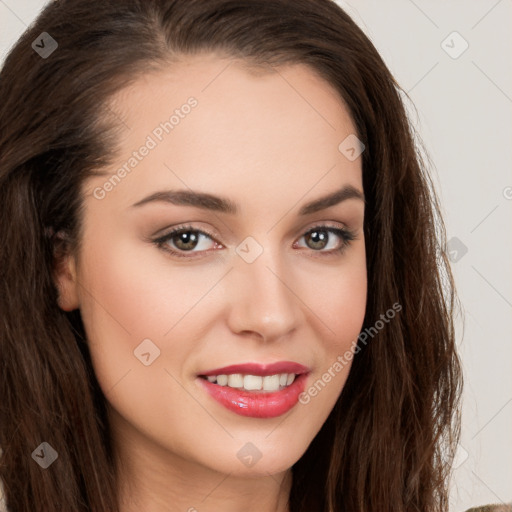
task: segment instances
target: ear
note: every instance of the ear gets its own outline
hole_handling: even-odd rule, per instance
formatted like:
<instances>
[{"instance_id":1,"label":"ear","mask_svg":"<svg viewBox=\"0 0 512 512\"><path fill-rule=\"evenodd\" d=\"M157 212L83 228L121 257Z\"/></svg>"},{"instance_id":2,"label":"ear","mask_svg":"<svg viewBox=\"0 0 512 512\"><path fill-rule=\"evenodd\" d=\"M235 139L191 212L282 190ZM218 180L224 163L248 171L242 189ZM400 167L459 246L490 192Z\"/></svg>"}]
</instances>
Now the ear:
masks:
<instances>
[{"instance_id":1,"label":"ear","mask_svg":"<svg viewBox=\"0 0 512 512\"><path fill-rule=\"evenodd\" d=\"M69 239L66 233L61 231L55 234L53 238L54 243L53 248L54 265L53 266L53 274L54 280L59 292L58 304L60 308L65 311L72 311L79 308L78 286L75 256L71 253Z\"/></svg>"}]
</instances>

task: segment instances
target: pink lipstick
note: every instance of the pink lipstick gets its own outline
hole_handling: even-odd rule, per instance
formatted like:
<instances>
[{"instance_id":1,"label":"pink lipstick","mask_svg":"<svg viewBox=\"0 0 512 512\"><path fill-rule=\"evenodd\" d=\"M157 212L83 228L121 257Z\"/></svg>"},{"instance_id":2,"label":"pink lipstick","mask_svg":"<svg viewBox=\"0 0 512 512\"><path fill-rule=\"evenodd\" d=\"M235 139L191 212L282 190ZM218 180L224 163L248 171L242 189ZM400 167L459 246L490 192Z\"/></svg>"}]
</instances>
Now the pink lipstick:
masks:
<instances>
[{"instance_id":1,"label":"pink lipstick","mask_svg":"<svg viewBox=\"0 0 512 512\"><path fill-rule=\"evenodd\" d=\"M289 411L298 401L298 397L304 390L306 380L310 370L306 367L294 362L283 361L269 364L248 363L232 365L203 372L198 376L198 380L208 394L214 399L229 410L239 415L257 418L270 418L279 416Z\"/></svg>"}]
</instances>

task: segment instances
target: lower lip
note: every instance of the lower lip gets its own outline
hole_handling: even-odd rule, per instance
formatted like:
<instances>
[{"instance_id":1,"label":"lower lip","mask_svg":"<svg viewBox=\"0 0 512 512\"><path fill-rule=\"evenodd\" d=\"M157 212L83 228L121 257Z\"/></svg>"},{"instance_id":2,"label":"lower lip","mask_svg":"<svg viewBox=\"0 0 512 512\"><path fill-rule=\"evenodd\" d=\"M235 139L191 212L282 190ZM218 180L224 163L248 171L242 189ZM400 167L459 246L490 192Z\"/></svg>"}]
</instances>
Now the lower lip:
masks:
<instances>
[{"instance_id":1,"label":"lower lip","mask_svg":"<svg viewBox=\"0 0 512 512\"><path fill-rule=\"evenodd\" d=\"M307 374L299 374L291 385L280 391L259 393L214 384L203 378L198 378L204 388L212 397L229 410L239 415L257 418L270 418L277 417L289 411L298 401L299 394L304 391Z\"/></svg>"}]
</instances>

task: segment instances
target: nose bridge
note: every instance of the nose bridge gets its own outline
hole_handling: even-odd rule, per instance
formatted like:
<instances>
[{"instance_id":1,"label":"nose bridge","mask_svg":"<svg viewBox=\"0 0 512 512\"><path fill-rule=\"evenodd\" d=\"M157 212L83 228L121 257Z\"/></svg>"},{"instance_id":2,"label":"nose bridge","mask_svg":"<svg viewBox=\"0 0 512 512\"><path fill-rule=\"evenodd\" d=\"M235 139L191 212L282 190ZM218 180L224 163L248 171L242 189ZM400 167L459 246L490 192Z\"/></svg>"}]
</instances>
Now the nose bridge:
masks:
<instances>
[{"instance_id":1,"label":"nose bridge","mask_svg":"<svg viewBox=\"0 0 512 512\"><path fill-rule=\"evenodd\" d=\"M231 320L233 329L240 331L255 331L265 338L274 338L284 335L294 327L297 320L297 299L289 288L293 288L289 283L291 278L286 266L283 255L278 249L269 247L268 238L266 243L260 243L251 237L247 237L236 249L237 256L231 278L234 283L234 297Z\"/></svg>"}]
</instances>

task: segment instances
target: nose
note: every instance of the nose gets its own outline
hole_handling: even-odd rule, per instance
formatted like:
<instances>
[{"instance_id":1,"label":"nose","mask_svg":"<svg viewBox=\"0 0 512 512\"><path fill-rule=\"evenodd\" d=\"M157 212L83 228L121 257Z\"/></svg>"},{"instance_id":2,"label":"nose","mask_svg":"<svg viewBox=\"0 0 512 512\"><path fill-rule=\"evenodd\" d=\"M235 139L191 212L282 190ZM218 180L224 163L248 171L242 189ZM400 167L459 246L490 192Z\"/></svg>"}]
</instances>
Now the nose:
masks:
<instances>
[{"instance_id":1,"label":"nose","mask_svg":"<svg viewBox=\"0 0 512 512\"><path fill-rule=\"evenodd\" d=\"M232 332L257 337L265 341L275 341L288 335L297 328L300 317L300 307L301 301L294 292L292 272L283 260L283 254L279 255L277 251L271 252L268 248L264 248L263 252L251 264L241 257L236 256L233 269L229 276L229 292L232 298L228 321Z\"/></svg>"}]
</instances>

